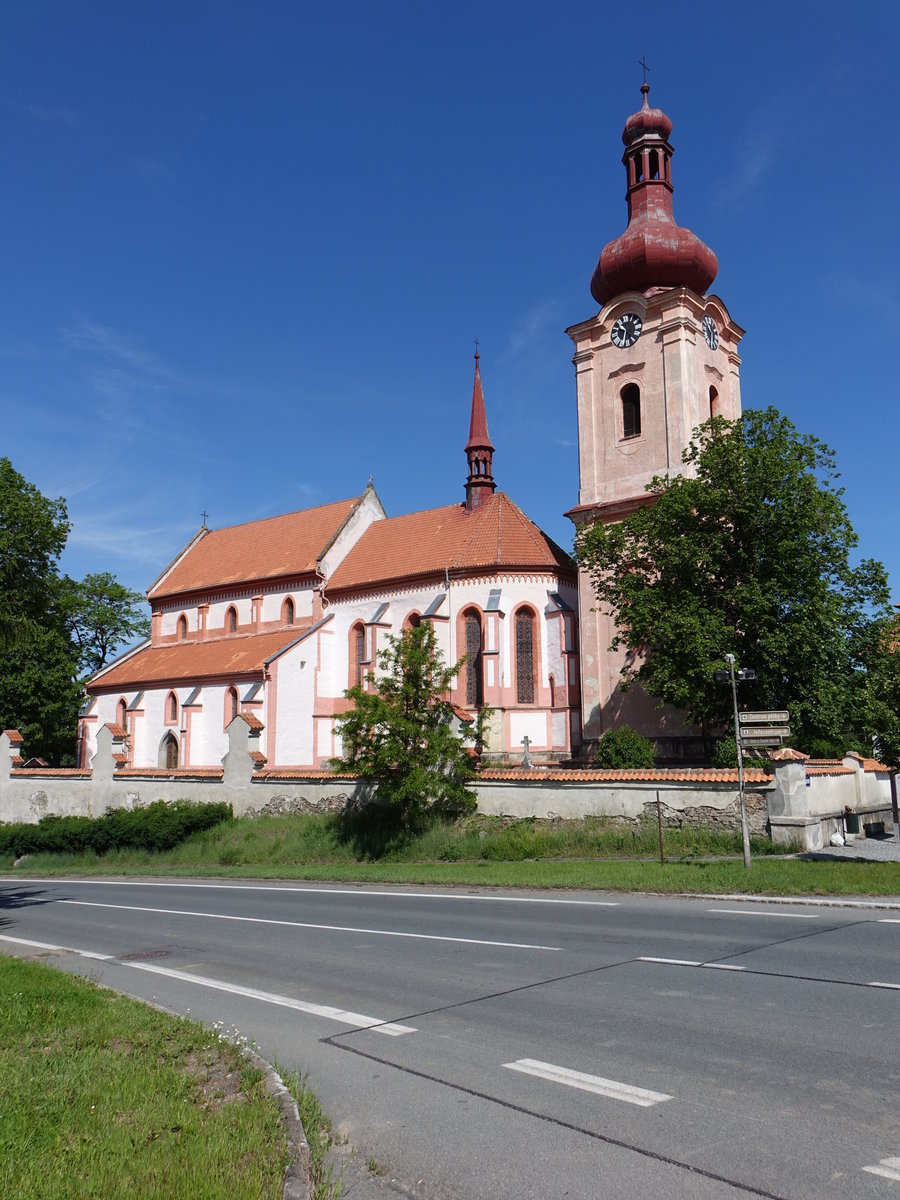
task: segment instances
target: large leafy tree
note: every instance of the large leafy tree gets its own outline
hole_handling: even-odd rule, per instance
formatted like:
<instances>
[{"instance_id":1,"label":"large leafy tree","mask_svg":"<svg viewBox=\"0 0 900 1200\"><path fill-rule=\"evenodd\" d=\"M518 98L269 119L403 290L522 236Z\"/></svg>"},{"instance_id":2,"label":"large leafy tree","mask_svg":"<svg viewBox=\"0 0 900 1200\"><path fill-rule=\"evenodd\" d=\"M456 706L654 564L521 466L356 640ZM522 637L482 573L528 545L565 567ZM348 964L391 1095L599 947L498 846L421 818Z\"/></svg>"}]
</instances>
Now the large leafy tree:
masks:
<instances>
[{"instance_id":1,"label":"large leafy tree","mask_svg":"<svg viewBox=\"0 0 900 1200\"><path fill-rule=\"evenodd\" d=\"M19 727L24 735L26 754L40 755L53 763L73 761L78 713L83 693L79 679L102 665L118 646L145 632L146 624L137 607L141 598L119 585L110 574L93 575L80 582L60 576L58 562L71 529L64 498L49 499L15 470L9 458L0 458L0 727Z\"/></svg>"},{"instance_id":2,"label":"large leafy tree","mask_svg":"<svg viewBox=\"0 0 900 1200\"><path fill-rule=\"evenodd\" d=\"M102 668L119 647L150 635L150 621L144 610L144 598L118 582L111 573L91 573L79 582L66 577L61 582L61 608L77 653L80 674L90 676Z\"/></svg>"},{"instance_id":3,"label":"large leafy tree","mask_svg":"<svg viewBox=\"0 0 900 1200\"><path fill-rule=\"evenodd\" d=\"M624 682L639 681L652 696L680 707L692 722L710 730L729 725L732 698L713 675L729 651L740 665L756 669L755 682L741 684L741 699L748 707L788 709L799 747L834 745L861 732L860 697L866 678L864 653L888 611L889 595L885 569L876 561L851 562L857 540L844 507L832 450L812 436L802 434L772 407L764 411L747 411L735 422L716 418L699 427L683 456L684 474L655 478L648 487L648 504L616 524L591 526L579 535L578 559L590 572L599 604L615 618L618 631L613 645L632 651Z\"/></svg>"},{"instance_id":4,"label":"large leafy tree","mask_svg":"<svg viewBox=\"0 0 900 1200\"><path fill-rule=\"evenodd\" d=\"M453 729L453 710L446 697L462 662L450 667L444 664L431 623L423 623L388 639L389 646L378 654L380 673L368 676L367 686L354 686L345 693L354 706L337 721L345 757L333 760L335 769L352 771L376 784L379 802L390 807L404 828L415 828L430 811L450 816L474 810L476 802L469 786L474 775L469 751L462 736ZM480 742L488 710L481 710L474 724L473 740Z\"/></svg>"}]
</instances>

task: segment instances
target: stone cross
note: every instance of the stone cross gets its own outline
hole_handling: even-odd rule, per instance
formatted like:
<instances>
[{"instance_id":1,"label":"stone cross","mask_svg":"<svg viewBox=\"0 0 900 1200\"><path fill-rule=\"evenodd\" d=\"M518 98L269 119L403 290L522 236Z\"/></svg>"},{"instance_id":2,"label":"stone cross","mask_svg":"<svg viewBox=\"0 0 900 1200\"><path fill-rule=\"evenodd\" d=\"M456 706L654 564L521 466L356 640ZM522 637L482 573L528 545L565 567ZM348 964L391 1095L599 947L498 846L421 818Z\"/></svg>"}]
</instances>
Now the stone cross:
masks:
<instances>
[{"instance_id":1,"label":"stone cross","mask_svg":"<svg viewBox=\"0 0 900 1200\"><path fill-rule=\"evenodd\" d=\"M529 749L531 742L531 740L526 734L521 741L521 743L524 747L524 752L522 762L522 767L528 769L533 767L533 762L530 755Z\"/></svg>"}]
</instances>

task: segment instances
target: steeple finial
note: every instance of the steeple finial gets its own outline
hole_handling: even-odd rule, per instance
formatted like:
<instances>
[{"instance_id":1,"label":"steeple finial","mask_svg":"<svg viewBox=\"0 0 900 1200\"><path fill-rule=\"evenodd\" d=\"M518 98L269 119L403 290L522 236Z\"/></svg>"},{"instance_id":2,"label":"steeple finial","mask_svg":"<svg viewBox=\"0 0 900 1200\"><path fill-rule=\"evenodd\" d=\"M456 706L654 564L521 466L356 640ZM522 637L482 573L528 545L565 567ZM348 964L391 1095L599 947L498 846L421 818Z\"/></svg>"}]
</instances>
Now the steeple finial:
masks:
<instances>
[{"instance_id":1,"label":"steeple finial","mask_svg":"<svg viewBox=\"0 0 900 1200\"><path fill-rule=\"evenodd\" d=\"M482 505L495 491L496 485L492 477L492 456L494 448L491 443L488 430L479 362L478 340L475 339L475 366L469 437L465 448L468 464L468 477L466 483L466 511L473 511Z\"/></svg>"}]
</instances>

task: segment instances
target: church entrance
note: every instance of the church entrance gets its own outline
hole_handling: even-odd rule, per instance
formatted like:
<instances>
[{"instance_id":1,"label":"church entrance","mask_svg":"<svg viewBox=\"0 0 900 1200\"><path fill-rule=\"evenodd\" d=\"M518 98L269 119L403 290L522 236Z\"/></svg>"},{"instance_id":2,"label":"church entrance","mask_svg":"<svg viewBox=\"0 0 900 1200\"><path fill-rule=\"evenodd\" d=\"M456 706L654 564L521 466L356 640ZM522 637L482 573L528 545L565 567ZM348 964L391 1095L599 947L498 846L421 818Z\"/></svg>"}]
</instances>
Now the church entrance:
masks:
<instances>
[{"instance_id":1,"label":"church entrance","mask_svg":"<svg viewBox=\"0 0 900 1200\"><path fill-rule=\"evenodd\" d=\"M178 767L179 750L178 741L172 733L168 732L164 737L160 745L159 756L159 766L169 769L174 769Z\"/></svg>"}]
</instances>

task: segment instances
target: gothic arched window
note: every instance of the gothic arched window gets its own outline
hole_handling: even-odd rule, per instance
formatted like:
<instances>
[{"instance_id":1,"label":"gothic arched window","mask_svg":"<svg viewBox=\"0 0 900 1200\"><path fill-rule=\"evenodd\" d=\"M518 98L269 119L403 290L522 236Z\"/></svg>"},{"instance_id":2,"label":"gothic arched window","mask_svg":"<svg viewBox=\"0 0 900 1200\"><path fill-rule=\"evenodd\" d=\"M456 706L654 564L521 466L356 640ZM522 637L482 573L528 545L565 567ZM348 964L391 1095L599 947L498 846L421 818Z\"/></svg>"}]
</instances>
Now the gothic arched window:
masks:
<instances>
[{"instance_id":1,"label":"gothic arched window","mask_svg":"<svg viewBox=\"0 0 900 1200\"><path fill-rule=\"evenodd\" d=\"M225 621L225 628L227 633L235 633L237 630L237 612L234 606L230 606L226 612Z\"/></svg>"},{"instance_id":2,"label":"gothic arched window","mask_svg":"<svg viewBox=\"0 0 900 1200\"><path fill-rule=\"evenodd\" d=\"M179 616L177 624L177 632L178 640L186 640L188 628L186 616L183 614Z\"/></svg>"},{"instance_id":3,"label":"gothic arched window","mask_svg":"<svg viewBox=\"0 0 900 1200\"><path fill-rule=\"evenodd\" d=\"M349 674L350 686L364 686L366 679L366 666L368 662L366 651L366 632L363 623L358 623L350 629L349 648L350 669Z\"/></svg>"},{"instance_id":4,"label":"gothic arched window","mask_svg":"<svg viewBox=\"0 0 900 1200\"><path fill-rule=\"evenodd\" d=\"M291 597L287 597L284 602L282 610L282 624L286 626L292 626L294 623L294 613L295 615L294 603Z\"/></svg>"},{"instance_id":5,"label":"gothic arched window","mask_svg":"<svg viewBox=\"0 0 900 1200\"><path fill-rule=\"evenodd\" d=\"M483 704L483 648L481 618L476 610L468 610L464 615L465 653L466 706L480 708Z\"/></svg>"},{"instance_id":6,"label":"gothic arched window","mask_svg":"<svg viewBox=\"0 0 900 1200\"><path fill-rule=\"evenodd\" d=\"M165 719L168 724L175 724L178 720L178 699L176 693L173 691L168 694L166 701L166 706Z\"/></svg>"},{"instance_id":7,"label":"gothic arched window","mask_svg":"<svg viewBox=\"0 0 900 1200\"><path fill-rule=\"evenodd\" d=\"M710 419L719 415L719 398L717 390L714 386L710 386L709 391L709 413Z\"/></svg>"},{"instance_id":8,"label":"gothic arched window","mask_svg":"<svg viewBox=\"0 0 900 1200\"><path fill-rule=\"evenodd\" d=\"M515 618L515 668L517 704L530 704L534 702L535 687L534 682L534 614L531 609L525 608L518 611Z\"/></svg>"},{"instance_id":9,"label":"gothic arched window","mask_svg":"<svg viewBox=\"0 0 900 1200\"><path fill-rule=\"evenodd\" d=\"M170 732L165 735L160 746L159 761L159 765L168 769L176 769L179 764L179 751L178 742L175 736Z\"/></svg>"},{"instance_id":10,"label":"gothic arched window","mask_svg":"<svg viewBox=\"0 0 900 1200\"><path fill-rule=\"evenodd\" d=\"M126 700L123 698L118 701L116 709L116 723L124 729L127 729L127 707Z\"/></svg>"},{"instance_id":11,"label":"gothic arched window","mask_svg":"<svg viewBox=\"0 0 900 1200\"><path fill-rule=\"evenodd\" d=\"M225 697L225 727L227 728L231 722L238 714L238 696L237 689L232 686L227 689Z\"/></svg>"},{"instance_id":12,"label":"gothic arched window","mask_svg":"<svg viewBox=\"0 0 900 1200\"><path fill-rule=\"evenodd\" d=\"M640 388L635 384L628 384L621 391L623 439L631 438L639 436L641 432L641 415Z\"/></svg>"}]
</instances>

